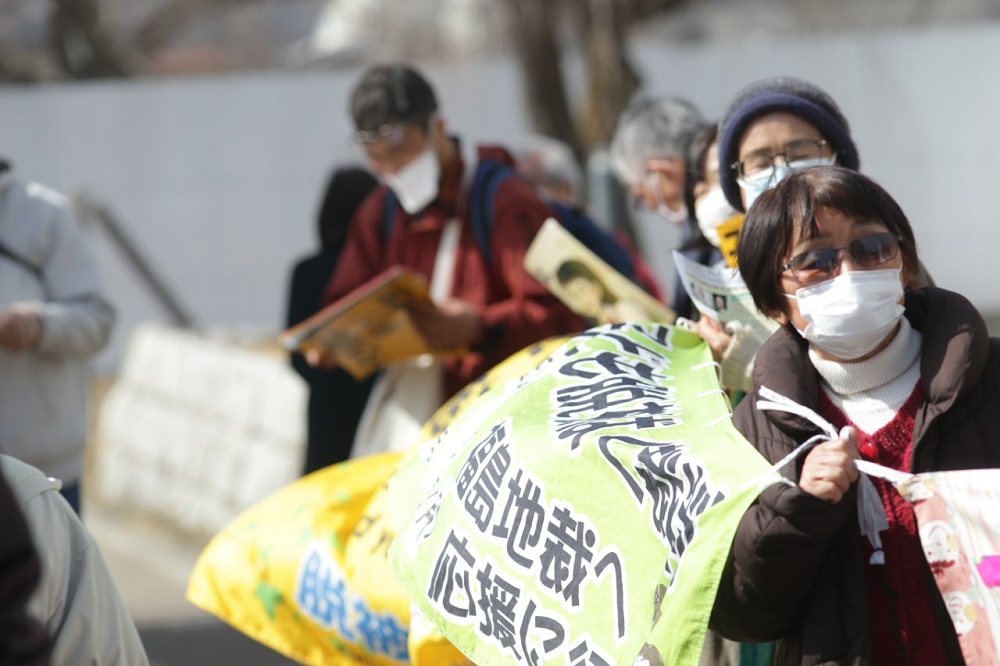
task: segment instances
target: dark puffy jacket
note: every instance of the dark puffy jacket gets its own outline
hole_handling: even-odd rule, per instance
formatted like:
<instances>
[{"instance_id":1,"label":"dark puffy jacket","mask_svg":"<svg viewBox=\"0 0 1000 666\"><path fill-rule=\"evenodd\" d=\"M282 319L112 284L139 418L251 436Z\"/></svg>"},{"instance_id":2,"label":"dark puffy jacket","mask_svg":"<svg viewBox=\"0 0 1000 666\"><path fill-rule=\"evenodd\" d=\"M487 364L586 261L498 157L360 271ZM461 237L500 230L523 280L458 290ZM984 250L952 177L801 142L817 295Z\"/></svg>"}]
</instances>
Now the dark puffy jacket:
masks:
<instances>
[{"instance_id":1,"label":"dark puffy jacket","mask_svg":"<svg viewBox=\"0 0 1000 666\"><path fill-rule=\"evenodd\" d=\"M726 566L712 616L712 629L733 640L760 641L779 639L776 664L871 664L871 633L854 486L841 502L832 506L794 486L780 484L767 489L742 518ZM1000 467L1000 340L989 337L984 321L971 303L957 294L936 288L926 288L906 294L906 318L924 336L920 364L924 400L915 419L913 472ZM763 345L756 359L754 385L770 388L805 406L818 410L819 376L809 360L805 341L789 327L782 327ZM765 457L774 463L818 431L805 420L783 412L757 411L758 390L741 402L733 415L736 426ZM951 663L963 663L955 634L940 596L934 594L933 607L947 640ZM783 472L795 482L800 470L790 464Z\"/></svg>"},{"instance_id":2,"label":"dark puffy jacket","mask_svg":"<svg viewBox=\"0 0 1000 666\"><path fill-rule=\"evenodd\" d=\"M29 615L27 608L28 601L37 586L40 574L40 562L32 542L28 527L6 478L0 473L0 665L44 666L50 663L50 645L43 626L34 618Z\"/></svg>"}]
</instances>

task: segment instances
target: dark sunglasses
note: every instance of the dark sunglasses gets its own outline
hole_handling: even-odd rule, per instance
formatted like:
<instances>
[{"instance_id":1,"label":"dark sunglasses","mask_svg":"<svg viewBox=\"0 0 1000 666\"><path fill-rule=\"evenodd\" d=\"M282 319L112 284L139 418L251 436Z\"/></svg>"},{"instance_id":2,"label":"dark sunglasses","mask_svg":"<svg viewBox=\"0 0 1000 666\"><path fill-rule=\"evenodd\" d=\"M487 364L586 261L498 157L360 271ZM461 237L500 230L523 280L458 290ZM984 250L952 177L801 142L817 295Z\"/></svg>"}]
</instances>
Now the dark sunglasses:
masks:
<instances>
[{"instance_id":1,"label":"dark sunglasses","mask_svg":"<svg viewBox=\"0 0 1000 666\"><path fill-rule=\"evenodd\" d=\"M817 282L835 274L843 260L845 251L851 258L853 263L862 268L872 268L892 260L898 255L900 237L887 231L867 235L856 239L846 246L840 247L825 247L815 248L797 255L779 269L779 273L790 271L797 281L801 283Z\"/></svg>"}]
</instances>

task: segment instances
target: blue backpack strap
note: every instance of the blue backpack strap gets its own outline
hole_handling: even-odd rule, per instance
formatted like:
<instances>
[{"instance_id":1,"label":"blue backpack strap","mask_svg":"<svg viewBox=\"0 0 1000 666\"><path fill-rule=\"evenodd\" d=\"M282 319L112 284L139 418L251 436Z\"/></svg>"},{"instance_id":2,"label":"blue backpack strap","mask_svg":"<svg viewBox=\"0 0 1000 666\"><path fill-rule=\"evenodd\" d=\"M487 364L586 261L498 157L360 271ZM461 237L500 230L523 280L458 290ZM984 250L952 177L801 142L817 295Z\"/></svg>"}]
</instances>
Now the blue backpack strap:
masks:
<instances>
[{"instance_id":1,"label":"blue backpack strap","mask_svg":"<svg viewBox=\"0 0 1000 666\"><path fill-rule=\"evenodd\" d=\"M489 262L491 258L491 246L490 235L494 220L494 205L497 189L502 181L514 173L513 167L496 161L486 160L478 164L471 188L469 198L470 219L477 245ZM395 225L400 203L392 188L388 188L383 201L381 236L384 243L390 237Z\"/></svg>"},{"instance_id":2,"label":"blue backpack strap","mask_svg":"<svg viewBox=\"0 0 1000 666\"><path fill-rule=\"evenodd\" d=\"M559 202L549 201L548 204L564 228L606 263L629 280L633 280L635 276L635 267L634 262L627 249L615 239L613 235L601 227L590 217L584 212L576 208Z\"/></svg>"},{"instance_id":3,"label":"blue backpack strap","mask_svg":"<svg viewBox=\"0 0 1000 666\"><path fill-rule=\"evenodd\" d=\"M497 191L502 182L515 173L513 166L494 160L483 160L477 165L468 200L470 221L476 243L488 262L492 260L491 241L491 234L495 218L495 203ZM383 242L387 241L393 231L400 205L397 197L391 188L387 188L383 203L381 234Z\"/></svg>"},{"instance_id":4,"label":"blue backpack strap","mask_svg":"<svg viewBox=\"0 0 1000 666\"><path fill-rule=\"evenodd\" d=\"M391 235L395 224L396 215L400 205L397 197L392 189L387 187L387 191L383 201L383 209L381 235L384 244L386 243Z\"/></svg>"},{"instance_id":5,"label":"blue backpack strap","mask_svg":"<svg viewBox=\"0 0 1000 666\"><path fill-rule=\"evenodd\" d=\"M481 160L477 167L470 192L469 199L470 222L477 245L488 262L492 261L491 234L495 219L495 203L497 191L502 182L515 173L513 166L494 160Z\"/></svg>"},{"instance_id":6,"label":"blue backpack strap","mask_svg":"<svg viewBox=\"0 0 1000 666\"><path fill-rule=\"evenodd\" d=\"M491 235L495 219L495 205L497 192L501 184L508 178L515 175L515 169L509 164L493 160L483 160L478 164L469 196L470 221L477 245L488 262L492 260ZM569 232L610 266L630 280L634 280L635 274L634 262L627 249L610 234L583 212L570 206L556 202L547 202L556 218Z\"/></svg>"}]
</instances>

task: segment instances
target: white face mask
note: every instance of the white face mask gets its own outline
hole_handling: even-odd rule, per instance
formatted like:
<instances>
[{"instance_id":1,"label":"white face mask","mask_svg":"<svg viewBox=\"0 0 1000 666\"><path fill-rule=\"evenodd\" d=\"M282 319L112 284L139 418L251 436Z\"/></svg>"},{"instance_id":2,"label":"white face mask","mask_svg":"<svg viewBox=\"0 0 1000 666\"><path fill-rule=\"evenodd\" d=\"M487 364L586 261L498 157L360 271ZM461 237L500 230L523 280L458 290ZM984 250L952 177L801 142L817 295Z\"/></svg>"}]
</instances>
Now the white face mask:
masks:
<instances>
[{"instance_id":1,"label":"white face mask","mask_svg":"<svg viewBox=\"0 0 1000 666\"><path fill-rule=\"evenodd\" d=\"M728 202L721 187L717 185L710 189L708 193L695 205L695 214L700 230L707 240L715 247L720 247L721 240L717 228L723 223L739 214Z\"/></svg>"},{"instance_id":2,"label":"white face mask","mask_svg":"<svg viewBox=\"0 0 1000 666\"><path fill-rule=\"evenodd\" d=\"M393 191L399 200L400 204L407 213L412 215L423 209L437 197L439 187L440 167L436 154L429 144L427 149L411 162L395 174L383 174L383 180Z\"/></svg>"},{"instance_id":3,"label":"white face mask","mask_svg":"<svg viewBox=\"0 0 1000 666\"><path fill-rule=\"evenodd\" d=\"M800 314L808 323L806 329L798 332L810 343L837 358L851 361L872 352L895 328L904 312L904 307L900 303L903 293L901 274L902 268L877 270L842 272L833 279L799 289L789 297L797 300Z\"/></svg>"},{"instance_id":4,"label":"white face mask","mask_svg":"<svg viewBox=\"0 0 1000 666\"><path fill-rule=\"evenodd\" d=\"M688 217L686 206L682 205L679 209L675 210L670 208L667 203L663 194L659 174L655 172L649 173L648 186L656 202L655 212L673 224L680 225L687 221Z\"/></svg>"},{"instance_id":5,"label":"white face mask","mask_svg":"<svg viewBox=\"0 0 1000 666\"><path fill-rule=\"evenodd\" d=\"M745 195L745 210L749 210L753 202L765 191L774 187L792 172L815 166L832 166L836 159L836 154L826 157L821 157L794 161L790 163L775 164L772 168L738 180L737 181Z\"/></svg>"}]
</instances>

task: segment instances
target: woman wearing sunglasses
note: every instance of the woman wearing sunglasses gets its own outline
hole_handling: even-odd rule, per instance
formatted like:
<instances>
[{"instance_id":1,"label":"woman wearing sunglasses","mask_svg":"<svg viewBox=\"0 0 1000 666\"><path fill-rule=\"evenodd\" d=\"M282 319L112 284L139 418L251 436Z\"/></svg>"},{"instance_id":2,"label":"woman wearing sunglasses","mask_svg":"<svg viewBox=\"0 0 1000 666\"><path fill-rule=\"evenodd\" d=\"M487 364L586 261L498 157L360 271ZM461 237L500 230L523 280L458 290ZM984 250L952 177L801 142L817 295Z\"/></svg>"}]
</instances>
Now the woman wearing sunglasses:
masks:
<instances>
[{"instance_id":1,"label":"woman wearing sunglasses","mask_svg":"<svg viewBox=\"0 0 1000 666\"><path fill-rule=\"evenodd\" d=\"M1000 341L991 339L977 310L960 295L933 287L910 289L919 264L913 232L900 207L879 185L855 171L837 167L817 167L790 174L773 189L762 193L747 215L738 252L740 271L759 309L783 324L758 353L754 375L755 390L734 411L734 424L773 463L817 433L807 421L786 413L758 411L759 389L765 386L819 413L843 431L845 438L820 443L782 470L791 483L768 488L742 518L713 611L712 628L735 641L779 640L776 664L963 664L955 630L924 558L912 510L891 486L875 481L890 525L882 534L884 565L861 535L857 515L855 458L864 458L900 470L916 472L1000 466Z\"/></svg>"}]
</instances>

